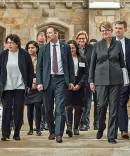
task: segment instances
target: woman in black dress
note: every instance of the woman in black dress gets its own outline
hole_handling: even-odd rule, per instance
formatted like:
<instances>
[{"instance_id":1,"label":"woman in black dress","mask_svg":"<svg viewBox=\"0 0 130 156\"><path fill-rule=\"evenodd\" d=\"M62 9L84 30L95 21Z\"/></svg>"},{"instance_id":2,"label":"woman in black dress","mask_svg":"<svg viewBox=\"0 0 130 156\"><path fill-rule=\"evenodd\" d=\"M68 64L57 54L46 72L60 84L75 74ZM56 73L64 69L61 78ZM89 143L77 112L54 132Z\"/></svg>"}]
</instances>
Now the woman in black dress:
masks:
<instances>
[{"instance_id":1,"label":"woman in black dress","mask_svg":"<svg viewBox=\"0 0 130 156\"><path fill-rule=\"evenodd\" d=\"M40 129L41 115L41 111L42 99L41 92L38 91L36 85L36 71L37 57L39 49L39 47L36 41L29 41L26 45L26 49L29 53L32 59L33 64L34 68L34 76L33 81L32 88L28 94L25 100L25 104L27 105L27 113L28 121L30 129L28 133L26 134L31 135L33 134L33 118L34 106L36 110L36 131L37 135L41 135L42 134Z\"/></svg>"},{"instance_id":2,"label":"woman in black dress","mask_svg":"<svg viewBox=\"0 0 130 156\"><path fill-rule=\"evenodd\" d=\"M75 85L73 91L67 91L66 102L67 121L67 126L66 135L67 133L69 137L72 137L73 133L72 132L73 114L73 109L75 110L74 115L74 135L79 135L79 131L78 129L81 116L82 112L82 108L84 105L85 87L87 82L88 72L88 65L85 58L82 56L80 56L79 49L77 43L73 40L71 40L67 42L70 46L71 47L72 55L74 63L75 75Z\"/></svg>"}]
</instances>

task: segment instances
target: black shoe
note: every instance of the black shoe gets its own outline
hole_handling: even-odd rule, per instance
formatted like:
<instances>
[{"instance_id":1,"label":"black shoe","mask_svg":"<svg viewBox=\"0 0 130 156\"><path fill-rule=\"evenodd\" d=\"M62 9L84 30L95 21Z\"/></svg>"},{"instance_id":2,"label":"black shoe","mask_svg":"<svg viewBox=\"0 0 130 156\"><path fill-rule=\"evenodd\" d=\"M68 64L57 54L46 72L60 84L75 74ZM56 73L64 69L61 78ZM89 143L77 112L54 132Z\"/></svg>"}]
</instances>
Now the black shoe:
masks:
<instances>
[{"instance_id":1,"label":"black shoe","mask_svg":"<svg viewBox=\"0 0 130 156\"><path fill-rule=\"evenodd\" d=\"M37 130L36 132L38 136L41 136L42 134L40 130Z\"/></svg>"},{"instance_id":2,"label":"black shoe","mask_svg":"<svg viewBox=\"0 0 130 156\"><path fill-rule=\"evenodd\" d=\"M124 139L129 139L129 135L128 132L124 131L122 131L121 134L121 138Z\"/></svg>"},{"instance_id":3,"label":"black shoe","mask_svg":"<svg viewBox=\"0 0 130 156\"><path fill-rule=\"evenodd\" d=\"M71 136L72 138L73 134L72 130L68 129L67 128L66 133L70 138Z\"/></svg>"},{"instance_id":4,"label":"black shoe","mask_svg":"<svg viewBox=\"0 0 130 156\"><path fill-rule=\"evenodd\" d=\"M31 130L26 134L29 135L33 135L33 130Z\"/></svg>"},{"instance_id":5,"label":"black shoe","mask_svg":"<svg viewBox=\"0 0 130 156\"><path fill-rule=\"evenodd\" d=\"M55 134L50 134L48 137L49 140L55 140Z\"/></svg>"},{"instance_id":6,"label":"black shoe","mask_svg":"<svg viewBox=\"0 0 130 156\"><path fill-rule=\"evenodd\" d=\"M97 139L101 139L103 135L103 132L102 131L98 131L96 137Z\"/></svg>"},{"instance_id":7,"label":"black shoe","mask_svg":"<svg viewBox=\"0 0 130 156\"><path fill-rule=\"evenodd\" d=\"M74 135L79 135L79 130L78 129L74 129Z\"/></svg>"},{"instance_id":8,"label":"black shoe","mask_svg":"<svg viewBox=\"0 0 130 156\"><path fill-rule=\"evenodd\" d=\"M61 136L56 136L56 142L58 143L62 143L63 141Z\"/></svg>"},{"instance_id":9,"label":"black shoe","mask_svg":"<svg viewBox=\"0 0 130 156\"><path fill-rule=\"evenodd\" d=\"M21 140L20 136L15 137L14 135L13 138L13 139L17 141L20 141Z\"/></svg>"},{"instance_id":10,"label":"black shoe","mask_svg":"<svg viewBox=\"0 0 130 156\"><path fill-rule=\"evenodd\" d=\"M3 141L7 141L6 140L11 138L8 136L9 137L5 136L7 137L2 136L1 140Z\"/></svg>"},{"instance_id":11,"label":"black shoe","mask_svg":"<svg viewBox=\"0 0 130 156\"><path fill-rule=\"evenodd\" d=\"M112 138L108 139L109 144L110 143L115 144L117 143L115 139L113 138Z\"/></svg>"},{"instance_id":12,"label":"black shoe","mask_svg":"<svg viewBox=\"0 0 130 156\"><path fill-rule=\"evenodd\" d=\"M81 131L88 131L88 129L87 125L81 125L79 129Z\"/></svg>"}]
</instances>

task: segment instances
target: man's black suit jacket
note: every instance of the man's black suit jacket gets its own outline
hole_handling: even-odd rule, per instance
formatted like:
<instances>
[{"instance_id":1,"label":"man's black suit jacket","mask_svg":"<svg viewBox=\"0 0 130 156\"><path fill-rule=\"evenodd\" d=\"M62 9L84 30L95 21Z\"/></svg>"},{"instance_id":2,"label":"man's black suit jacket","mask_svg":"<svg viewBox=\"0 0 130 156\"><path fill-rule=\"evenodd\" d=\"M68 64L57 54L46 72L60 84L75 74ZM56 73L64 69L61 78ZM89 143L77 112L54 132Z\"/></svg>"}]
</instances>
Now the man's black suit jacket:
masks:
<instances>
[{"instance_id":1,"label":"man's black suit jacket","mask_svg":"<svg viewBox=\"0 0 130 156\"><path fill-rule=\"evenodd\" d=\"M40 46L39 52L37 65L36 74L37 85L39 84L43 84L43 89L46 90L49 84L51 72L51 64L50 47L50 43L49 43L45 45L41 47ZM70 46L64 43L60 42L61 58L63 69L65 80L67 85L67 87L69 83L73 83L73 85L75 80L74 69L74 65L71 52Z\"/></svg>"},{"instance_id":2,"label":"man's black suit jacket","mask_svg":"<svg viewBox=\"0 0 130 156\"><path fill-rule=\"evenodd\" d=\"M125 55L126 61L125 59L126 63L126 67L128 71L129 77L130 79L130 39L126 37L125 38ZM116 40L116 37L113 38Z\"/></svg>"}]
</instances>

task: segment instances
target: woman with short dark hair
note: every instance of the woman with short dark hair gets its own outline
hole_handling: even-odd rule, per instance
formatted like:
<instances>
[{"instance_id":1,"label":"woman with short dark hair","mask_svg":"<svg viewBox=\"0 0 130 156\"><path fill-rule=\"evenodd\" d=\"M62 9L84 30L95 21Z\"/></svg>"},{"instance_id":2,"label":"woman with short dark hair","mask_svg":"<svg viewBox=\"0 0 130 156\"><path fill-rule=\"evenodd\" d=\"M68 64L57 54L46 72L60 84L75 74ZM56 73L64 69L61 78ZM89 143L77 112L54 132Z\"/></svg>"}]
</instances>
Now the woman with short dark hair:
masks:
<instances>
[{"instance_id":1,"label":"woman with short dark hair","mask_svg":"<svg viewBox=\"0 0 130 156\"><path fill-rule=\"evenodd\" d=\"M14 113L14 126L15 126L13 139L16 140L20 140L20 130L22 126L23 121L23 117L24 103L26 93L30 90L32 86L33 76L33 66L31 58L27 51L21 48L21 44L20 37L15 34L11 34L6 37L5 41L7 45L7 49L2 51L0 54L0 86L2 90L1 94L2 98L3 109L2 122L2 136L1 141L5 141L10 138L11 131L10 130L10 123L12 111L12 107L13 105Z\"/></svg>"},{"instance_id":2,"label":"woman with short dark hair","mask_svg":"<svg viewBox=\"0 0 130 156\"><path fill-rule=\"evenodd\" d=\"M39 48L38 43L35 41L29 41L26 45L25 49L28 51L31 57L33 63L34 69L34 76L33 80L32 89L29 91L27 96L25 100L25 104L27 105L27 113L28 121L30 129L28 133L26 134L31 135L33 135L33 116L34 108L35 106L36 114L36 132L39 137L42 134L40 129L41 115L41 107L43 102L42 97L42 96L41 92L38 91L36 85L36 69L37 59Z\"/></svg>"},{"instance_id":3,"label":"woman with short dark hair","mask_svg":"<svg viewBox=\"0 0 130 156\"><path fill-rule=\"evenodd\" d=\"M69 44L71 48L72 56L74 64L75 74L75 84L74 89L70 91L70 90L67 91L66 100L66 104L67 122L67 126L66 135L67 133L69 137L72 137L73 133L72 131L73 119L73 109L75 110L74 115L74 135L79 135L79 123L81 118L82 112L82 108L84 105L85 86L86 86L88 74L88 65L86 61L85 57L81 56L81 54L79 52L79 48L77 44L74 40L71 40L66 43Z\"/></svg>"}]
</instances>

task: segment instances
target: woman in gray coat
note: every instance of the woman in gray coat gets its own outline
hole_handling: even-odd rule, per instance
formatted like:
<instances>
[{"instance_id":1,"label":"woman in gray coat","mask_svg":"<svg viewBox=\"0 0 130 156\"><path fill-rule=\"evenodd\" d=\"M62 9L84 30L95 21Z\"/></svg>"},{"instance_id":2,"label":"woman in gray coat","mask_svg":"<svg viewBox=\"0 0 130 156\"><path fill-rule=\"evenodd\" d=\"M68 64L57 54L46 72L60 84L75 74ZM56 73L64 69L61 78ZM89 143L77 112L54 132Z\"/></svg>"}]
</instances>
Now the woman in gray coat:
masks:
<instances>
[{"instance_id":1,"label":"woman in gray coat","mask_svg":"<svg viewBox=\"0 0 130 156\"><path fill-rule=\"evenodd\" d=\"M120 94L120 90L122 86L123 85L127 85L128 81L124 79L127 75L127 70L126 72L125 65L123 56L123 52L121 42L117 41L116 40L112 38L112 30L113 32L112 25L108 22L103 22L100 26L99 30L102 33L103 39L95 44L93 50L91 60L89 76L90 87L93 92L97 91L98 108L99 124L99 129L97 133L97 139L100 139L103 135L103 131L105 130L106 126L105 119L106 121L106 114L108 103L109 105L109 112L108 131L108 142L111 143L116 143L117 134L118 126L119 105Z\"/></svg>"}]
</instances>

